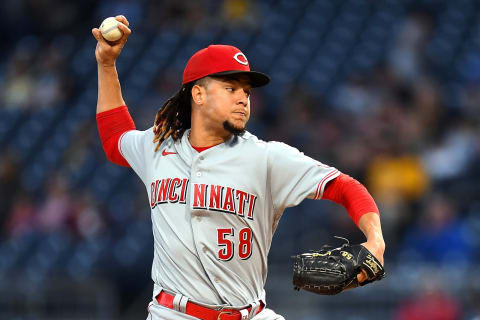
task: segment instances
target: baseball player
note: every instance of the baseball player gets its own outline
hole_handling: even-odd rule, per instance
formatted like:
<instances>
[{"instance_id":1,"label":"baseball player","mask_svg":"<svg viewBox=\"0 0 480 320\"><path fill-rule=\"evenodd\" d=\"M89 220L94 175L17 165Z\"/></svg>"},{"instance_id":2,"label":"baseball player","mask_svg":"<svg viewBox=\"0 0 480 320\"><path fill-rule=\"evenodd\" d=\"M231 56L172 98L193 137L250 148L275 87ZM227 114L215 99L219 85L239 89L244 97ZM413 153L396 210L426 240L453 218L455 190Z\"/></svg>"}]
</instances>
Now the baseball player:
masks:
<instances>
[{"instance_id":1,"label":"baseball player","mask_svg":"<svg viewBox=\"0 0 480 320\"><path fill-rule=\"evenodd\" d=\"M264 286L267 274L267 257L275 230L284 210L299 203L304 199L328 199L343 205L367 238L364 244L383 264L384 245L378 210L372 198L360 183L335 169L306 156L294 148L279 142L265 142L244 130L250 115L250 95L252 88L266 85L270 78L263 73L252 71L246 56L237 48L225 45L212 45L195 53L186 64L181 89L158 110L152 129L137 131L122 96L115 63L131 32L127 18L117 15L117 20L126 24L119 26L125 35L115 43L106 42L97 28L91 30L97 41L95 53L98 64L98 89L97 124L103 147L109 160L119 165L131 167L144 183L148 194L154 240L154 256L152 268L153 298L148 307L148 319L249 319L262 320L285 319L266 307ZM359 282L365 280L365 273L358 273Z\"/></svg>"}]
</instances>

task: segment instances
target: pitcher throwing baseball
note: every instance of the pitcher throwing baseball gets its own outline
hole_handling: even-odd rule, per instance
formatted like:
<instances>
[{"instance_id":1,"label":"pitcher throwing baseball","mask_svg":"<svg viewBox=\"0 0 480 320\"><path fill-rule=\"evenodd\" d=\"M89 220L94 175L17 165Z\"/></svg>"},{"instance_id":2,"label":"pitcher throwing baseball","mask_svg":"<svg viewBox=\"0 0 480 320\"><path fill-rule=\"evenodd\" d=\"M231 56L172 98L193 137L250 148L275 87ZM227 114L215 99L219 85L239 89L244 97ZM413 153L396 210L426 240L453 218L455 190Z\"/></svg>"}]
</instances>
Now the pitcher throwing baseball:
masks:
<instances>
[{"instance_id":1,"label":"pitcher throwing baseball","mask_svg":"<svg viewBox=\"0 0 480 320\"><path fill-rule=\"evenodd\" d=\"M137 131L122 96L120 84L114 63L131 33L128 21L122 16L116 16L124 36L116 43L106 43L97 27L91 31L98 42L95 53L98 64L98 89L97 122L101 140L108 159L119 165L131 167L144 183L148 194L154 239L154 256L152 268L153 298L148 307L148 319L239 319L271 320L284 318L267 308L264 289L267 273L267 257L275 229L285 209L298 204L304 199L328 199L345 206L349 214L368 239L363 245L383 264L384 245L378 210L372 198L361 184L336 169L306 156L294 148L279 142L264 142L245 130L250 114L250 95L252 88L263 86L269 82L269 77L263 73L251 71L248 59L238 48L226 45L211 45L195 53L186 64L181 89L158 110L152 127L144 131ZM370 280L364 271L358 273L358 281Z\"/></svg>"}]
</instances>

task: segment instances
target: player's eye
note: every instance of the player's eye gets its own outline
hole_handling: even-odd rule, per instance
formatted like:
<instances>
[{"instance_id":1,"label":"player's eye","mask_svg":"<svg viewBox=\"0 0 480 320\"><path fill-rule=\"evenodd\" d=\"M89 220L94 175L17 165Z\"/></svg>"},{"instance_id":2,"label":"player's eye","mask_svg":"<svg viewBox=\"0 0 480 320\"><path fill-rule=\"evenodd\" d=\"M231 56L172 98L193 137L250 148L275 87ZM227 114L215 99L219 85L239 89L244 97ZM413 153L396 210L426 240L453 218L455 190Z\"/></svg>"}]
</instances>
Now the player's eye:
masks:
<instances>
[{"instance_id":1,"label":"player's eye","mask_svg":"<svg viewBox=\"0 0 480 320\"><path fill-rule=\"evenodd\" d=\"M234 88L232 87L226 87L226 90L230 92L234 92Z\"/></svg>"},{"instance_id":2,"label":"player's eye","mask_svg":"<svg viewBox=\"0 0 480 320\"><path fill-rule=\"evenodd\" d=\"M244 90L245 94L246 92L247 97L250 97L251 93L251 91L249 90Z\"/></svg>"}]
</instances>

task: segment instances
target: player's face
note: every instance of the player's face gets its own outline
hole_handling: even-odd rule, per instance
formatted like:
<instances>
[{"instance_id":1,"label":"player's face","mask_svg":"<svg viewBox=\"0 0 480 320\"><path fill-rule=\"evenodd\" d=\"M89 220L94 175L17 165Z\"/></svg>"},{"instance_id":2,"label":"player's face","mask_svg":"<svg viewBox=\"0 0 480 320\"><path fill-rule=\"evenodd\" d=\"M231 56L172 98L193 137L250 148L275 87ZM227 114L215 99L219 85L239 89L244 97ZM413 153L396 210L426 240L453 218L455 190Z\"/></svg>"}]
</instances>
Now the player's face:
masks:
<instances>
[{"instance_id":1,"label":"player's face","mask_svg":"<svg viewBox=\"0 0 480 320\"><path fill-rule=\"evenodd\" d=\"M250 97L251 87L247 76L236 76L225 78L211 78L206 88L204 115L211 121L213 126L217 127L221 127L231 133L238 134L245 130L246 123L248 122L250 115Z\"/></svg>"}]
</instances>

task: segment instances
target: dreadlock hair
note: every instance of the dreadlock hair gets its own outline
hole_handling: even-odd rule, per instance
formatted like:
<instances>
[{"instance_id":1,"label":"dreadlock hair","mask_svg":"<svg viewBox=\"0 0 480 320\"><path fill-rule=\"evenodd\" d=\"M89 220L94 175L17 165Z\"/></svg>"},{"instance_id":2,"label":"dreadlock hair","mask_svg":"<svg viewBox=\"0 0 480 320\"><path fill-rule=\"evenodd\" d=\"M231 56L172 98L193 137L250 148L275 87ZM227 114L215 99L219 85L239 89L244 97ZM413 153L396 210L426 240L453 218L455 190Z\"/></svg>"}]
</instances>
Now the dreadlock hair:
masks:
<instances>
[{"instance_id":1,"label":"dreadlock hair","mask_svg":"<svg viewBox=\"0 0 480 320\"><path fill-rule=\"evenodd\" d=\"M175 141L183 136L184 132L191 127L191 89L195 83L188 83L183 85L178 92L167 100L164 104L157 112L154 123L154 132L155 136L153 142L157 144L154 151L157 152L162 142L172 135L173 140Z\"/></svg>"}]
</instances>

